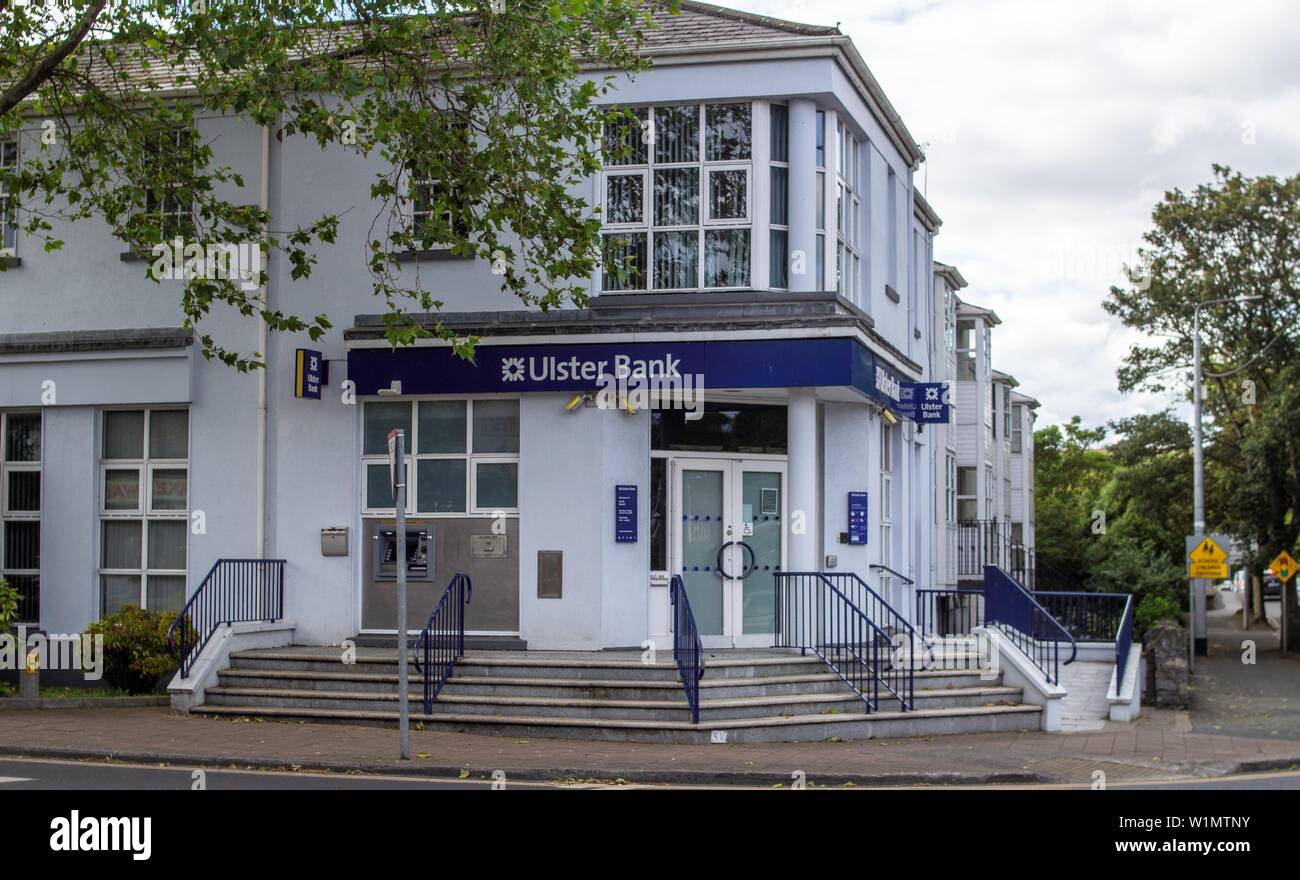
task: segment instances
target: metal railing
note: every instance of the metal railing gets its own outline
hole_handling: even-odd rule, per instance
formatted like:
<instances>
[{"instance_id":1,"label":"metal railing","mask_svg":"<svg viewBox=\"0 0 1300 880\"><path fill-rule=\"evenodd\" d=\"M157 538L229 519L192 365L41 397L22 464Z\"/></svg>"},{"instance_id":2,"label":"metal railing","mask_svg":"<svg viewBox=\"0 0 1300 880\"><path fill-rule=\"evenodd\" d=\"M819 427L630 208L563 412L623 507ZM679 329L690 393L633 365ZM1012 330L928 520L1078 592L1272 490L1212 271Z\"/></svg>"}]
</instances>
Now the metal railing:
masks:
<instances>
[{"instance_id":1,"label":"metal railing","mask_svg":"<svg viewBox=\"0 0 1300 880\"><path fill-rule=\"evenodd\" d=\"M976 627L982 626L984 622L983 603L983 591L976 589L925 589L916 591L916 609L913 624L922 637L941 636L970 635Z\"/></svg>"},{"instance_id":2,"label":"metal railing","mask_svg":"<svg viewBox=\"0 0 1300 880\"><path fill-rule=\"evenodd\" d=\"M465 607L469 604L472 594L472 582L468 575L457 573L452 578L444 592L434 607L417 641L415 648L415 669L423 676L423 708L425 714L430 714L439 693L453 672L456 662L464 653L465 627ZM399 638L399 650L405 649L404 640Z\"/></svg>"},{"instance_id":3,"label":"metal railing","mask_svg":"<svg viewBox=\"0 0 1300 880\"><path fill-rule=\"evenodd\" d=\"M1073 662L1078 653L1074 636L1020 584L998 566L989 565L984 568L984 609L986 625L996 626L1005 635L1040 669L1050 683L1059 684L1060 666ZM1069 658L1061 663L1062 644L1068 644L1070 651Z\"/></svg>"},{"instance_id":4,"label":"metal railing","mask_svg":"<svg viewBox=\"0 0 1300 880\"><path fill-rule=\"evenodd\" d=\"M869 712L879 711L881 690L896 699L903 711L914 707L914 679L912 657L917 638L912 626L854 573L780 572L774 574L777 610L775 647L799 648L803 654L810 650L860 696Z\"/></svg>"},{"instance_id":5,"label":"metal railing","mask_svg":"<svg viewBox=\"0 0 1300 880\"><path fill-rule=\"evenodd\" d=\"M994 520L959 521L956 526L956 554L958 578L975 579L982 578L985 565L994 565L1004 570L1031 591L1036 586L1037 578L1035 551L1019 541L1012 538L1007 524Z\"/></svg>"},{"instance_id":6,"label":"metal railing","mask_svg":"<svg viewBox=\"0 0 1300 880\"><path fill-rule=\"evenodd\" d=\"M700 711L699 683L705 673L705 662L702 643L682 577L674 574L670 582L670 598L673 621L673 654L691 713L692 724L698 724Z\"/></svg>"},{"instance_id":7,"label":"metal railing","mask_svg":"<svg viewBox=\"0 0 1300 880\"><path fill-rule=\"evenodd\" d=\"M218 559L185 605L168 631L168 647L179 661L181 677L187 677L195 661L219 626L242 622L273 622L283 618L283 576L286 559Z\"/></svg>"},{"instance_id":8,"label":"metal railing","mask_svg":"<svg viewBox=\"0 0 1300 880\"><path fill-rule=\"evenodd\" d=\"M1121 688L1133 637L1133 595L1124 593L1102 593L1054 591L1036 591L1033 596L1079 641L1113 641L1115 645L1117 680Z\"/></svg>"}]
</instances>

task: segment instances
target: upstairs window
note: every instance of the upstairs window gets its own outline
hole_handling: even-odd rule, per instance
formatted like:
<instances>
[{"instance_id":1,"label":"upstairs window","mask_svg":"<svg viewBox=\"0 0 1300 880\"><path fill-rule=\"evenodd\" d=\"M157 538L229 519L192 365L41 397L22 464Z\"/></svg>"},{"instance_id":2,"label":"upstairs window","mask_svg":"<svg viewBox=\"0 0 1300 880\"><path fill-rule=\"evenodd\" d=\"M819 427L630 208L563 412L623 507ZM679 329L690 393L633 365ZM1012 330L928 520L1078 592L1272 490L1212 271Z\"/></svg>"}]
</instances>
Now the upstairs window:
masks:
<instances>
[{"instance_id":1,"label":"upstairs window","mask_svg":"<svg viewBox=\"0 0 1300 880\"><path fill-rule=\"evenodd\" d=\"M769 286L778 289L789 288L789 110L785 105L771 105L770 187L769 278Z\"/></svg>"},{"instance_id":2,"label":"upstairs window","mask_svg":"<svg viewBox=\"0 0 1300 880\"><path fill-rule=\"evenodd\" d=\"M145 193L145 211L158 226L164 241L176 237L186 237L194 228L192 199L183 184L175 179L174 163L178 162L183 168L192 168L195 160L195 134L191 129L173 128L162 133L146 146L144 164L148 182Z\"/></svg>"},{"instance_id":3,"label":"upstairs window","mask_svg":"<svg viewBox=\"0 0 1300 880\"><path fill-rule=\"evenodd\" d=\"M979 520L978 503L977 471L975 467L962 466L956 468L957 486L956 490L957 504L957 521L962 522L971 522Z\"/></svg>"},{"instance_id":4,"label":"upstairs window","mask_svg":"<svg viewBox=\"0 0 1300 880\"><path fill-rule=\"evenodd\" d=\"M16 202L11 196L9 187L0 181L0 253L12 257L16 251L17 227ZM18 142L14 140L0 141L0 171L13 172L18 166Z\"/></svg>"},{"instance_id":5,"label":"upstairs window","mask_svg":"<svg viewBox=\"0 0 1300 880\"><path fill-rule=\"evenodd\" d=\"M849 301L857 303L860 299L856 284L860 274L860 246L858 238L858 223L861 205L859 186L859 143L848 128L841 123L837 125L838 150L837 187L837 242L836 261L837 291Z\"/></svg>"},{"instance_id":6,"label":"upstairs window","mask_svg":"<svg viewBox=\"0 0 1300 880\"><path fill-rule=\"evenodd\" d=\"M957 325L956 341L957 363L957 379L962 380L975 380L977 376L977 359L975 329L975 320L958 320Z\"/></svg>"},{"instance_id":7,"label":"upstairs window","mask_svg":"<svg viewBox=\"0 0 1300 880\"><path fill-rule=\"evenodd\" d=\"M1013 408L1011 435L1011 449L1013 453L1021 453L1023 448L1023 432L1022 425L1023 417L1022 406L1018 405Z\"/></svg>"},{"instance_id":8,"label":"upstairs window","mask_svg":"<svg viewBox=\"0 0 1300 880\"><path fill-rule=\"evenodd\" d=\"M750 103L736 104L690 104L647 107L632 111L636 126L629 122L605 127L605 171L602 177L603 270L602 289L606 291L686 290L750 287L751 255L752 131Z\"/></svg>"}]
</instances>

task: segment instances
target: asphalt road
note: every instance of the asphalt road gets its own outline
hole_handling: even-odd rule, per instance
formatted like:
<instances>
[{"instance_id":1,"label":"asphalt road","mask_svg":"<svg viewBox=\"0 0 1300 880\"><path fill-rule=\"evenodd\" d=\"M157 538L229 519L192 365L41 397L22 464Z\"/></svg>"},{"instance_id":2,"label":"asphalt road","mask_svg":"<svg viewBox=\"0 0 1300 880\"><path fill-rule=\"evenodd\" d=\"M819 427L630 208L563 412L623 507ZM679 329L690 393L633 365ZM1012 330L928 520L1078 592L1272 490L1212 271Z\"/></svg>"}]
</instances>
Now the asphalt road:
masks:
<instances>
[{"instance_id":1,"label":"asphalt road","mask_svg":"<svg viewBox=\"0 0 1300 880\"><path fill-rule=\"evenodd\" d=\"M0 793L9 790L185 790L193 788L195 768L37 759L0 759ZM209 769L202 771L206 790L244 790L249 791L290 790L329 791L381 790L483 790L493 788L491 779L439 779L382 775L350 775L301 772L224 770ZM1108 787L1112 790L1142 789L1149 790L1300 790L1300 770L1215 778L1117 784ZM533 790L671 788L690 788L694 786L642 786L605 783L506 782L506 790ZM1088 785L1031 784L1027 785L982 786L978 788L1034 790L1057 789L1090 789ZM825 788L820 790L870 790L866 788ZM698 788L740 788L724 786L698 786ZM946 789L964 788L959 786L937 786Z\"/></svg>"}]
</instances>

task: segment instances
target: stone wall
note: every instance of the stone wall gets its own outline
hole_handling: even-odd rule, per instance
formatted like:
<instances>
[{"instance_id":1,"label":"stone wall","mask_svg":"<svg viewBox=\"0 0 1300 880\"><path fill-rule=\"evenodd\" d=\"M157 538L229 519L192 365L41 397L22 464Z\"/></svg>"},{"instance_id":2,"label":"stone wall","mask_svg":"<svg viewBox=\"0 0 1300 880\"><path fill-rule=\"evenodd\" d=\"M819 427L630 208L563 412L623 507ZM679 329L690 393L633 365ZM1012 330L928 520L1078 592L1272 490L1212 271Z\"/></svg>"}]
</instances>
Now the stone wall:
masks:
<instances>
[{"instance_id":1,"label":"stone wall","mask_svg":"<svg viewBox=\"0 0 1300 880\"><path fill-rule=\"evenodd\" d=\"M1186 708L1189 703L1188 630L1174 622L1165 622L1148 629L1143 639L1145 664L1148 676L1146 692L1147 702L1161 708Z\"/></svg>"}]
</instances>

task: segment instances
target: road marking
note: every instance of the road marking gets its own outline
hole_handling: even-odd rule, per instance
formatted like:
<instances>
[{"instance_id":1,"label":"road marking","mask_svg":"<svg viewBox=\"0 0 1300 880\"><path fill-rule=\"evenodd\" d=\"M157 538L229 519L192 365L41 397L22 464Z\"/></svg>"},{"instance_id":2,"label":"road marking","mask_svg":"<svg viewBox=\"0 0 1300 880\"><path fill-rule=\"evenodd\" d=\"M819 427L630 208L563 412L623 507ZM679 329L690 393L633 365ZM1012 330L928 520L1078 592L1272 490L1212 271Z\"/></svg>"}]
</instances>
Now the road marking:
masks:
<instances>
[{"instance_id":1,"label":"road marking","mask_svg":"<svg viewBox=\"0 0 1300 880\"><path fill-rule=\"evenodd\" d=\"M17 777L0 776L0 784L27 782L33 781L31 778Z\"/></svg>"}]
</instances>

